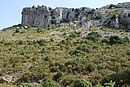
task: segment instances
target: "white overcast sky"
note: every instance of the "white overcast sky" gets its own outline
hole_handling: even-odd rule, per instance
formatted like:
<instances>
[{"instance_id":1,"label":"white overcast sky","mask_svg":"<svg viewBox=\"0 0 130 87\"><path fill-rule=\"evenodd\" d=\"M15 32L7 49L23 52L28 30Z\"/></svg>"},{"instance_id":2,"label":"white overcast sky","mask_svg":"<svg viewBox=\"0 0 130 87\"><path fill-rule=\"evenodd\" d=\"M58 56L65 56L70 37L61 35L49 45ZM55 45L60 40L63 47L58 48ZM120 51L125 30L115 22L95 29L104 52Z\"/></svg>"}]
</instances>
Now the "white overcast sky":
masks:
<instances>
[{"instance_id":1,"label":"white overcast sky","mask_svg":"<svg viewBox=\"0 0 130 87\"><path fill-rule=\"evenodd\" d=\"M76 8L83 7L98 8L99 8L108 4L117 4L123 2L130 2L130 0L0 0L0 29L1 29L12 26L18 24L22 23L21 22L21 12L24 7L30 7L34 5L36 6L39 5L45 5L45 6L54 8L57 7L69 7L74 8L78 7Z\"/></svg>"}]
</instances>

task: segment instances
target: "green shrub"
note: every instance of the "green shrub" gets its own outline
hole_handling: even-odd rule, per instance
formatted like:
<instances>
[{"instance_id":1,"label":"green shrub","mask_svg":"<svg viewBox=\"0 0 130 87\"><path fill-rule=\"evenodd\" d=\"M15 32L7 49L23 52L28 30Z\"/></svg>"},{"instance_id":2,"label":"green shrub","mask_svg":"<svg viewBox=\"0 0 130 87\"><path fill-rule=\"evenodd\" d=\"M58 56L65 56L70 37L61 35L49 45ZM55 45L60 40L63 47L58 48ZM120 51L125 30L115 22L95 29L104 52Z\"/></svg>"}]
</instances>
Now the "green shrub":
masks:
<instances>
[{"instance_id":1,"label":"green shrub","mask_svg":"<svg viewBox=\"0 0 130 87\"><path fill-rule=\"evenodd\" d=\"M76 14L79 10L77 7L75 10Z\"/></svg>"},{"instance_id":2,"label":"green shrub","mask_svg":"<svg viewBox=\"0 0 130 87\"><path fill-rule=\"evenodd\" d=\"M97 17L93 19L97 20L100 20L102 17L102 15L98 15L100 16L95 16Z\"/></svg>"},{"instance_id":3,"label":"green shrub","mask_svg":"<svg viewBox=\"0 0 130 87\"><path fill-rule=\"evenodd\" d=\"M50 79L46 80L42 85L42 87L61 87L59 84L54 81Z\"/></svg>"},{"instance_id":4,"label":"green shrub","mask_svg":"<svg viewBox=\"0 0 130 87\"><path fill-rule=\"evenodd\" d=\"M109 9L116 8L117 8L117 6L113 4L110 4Z\"/></svg>"},{"instance_id":5,"label":"green shrub","mask_svg":"<svg viewBox=\"0 0 130 87\"><path fill-rule=\"evenodd\" d=\"M42 79L43 79L44 75L44 72L43 71L38 68L40 67L34 69L33 70L33 67L31 71L28 71L22 74L21 82L37 82Z\"/></svg>"},{"instance_id":6,"label":"green shrub","mask_svg":"<svg viewBox=\"0 0 130 87\"><path fill-rule=\"evenodd\" d=\"M130 55L130 51L129 52L128 50L127 55Z\"/></svg>"},{"instance_id":7,"label":"green shrub","mask_svg":"<svg viewBox=\"0 0 130 87\"><path fill-rule=\"evenodd\" d=\"M99 82L95 87L103 87Z\"/></svg>"},{"instance_id":8,"label":"green shrub","mask_svg":"<svg viewBox=\"0 0 130 87\"><path fill-rule=\"evenodd\" d=\"M86 38L86 39L91 40L94 42L96 42L100 39L98 38L101 38L101 35L97 32L92 32L90 33L89 33L87 37Z\"/></svg>"},{"instance_id":9,"label":"green shrub","mask_svg":"<svg viewBox=\"0 0 130 87\"><path fill-rule=\"evenodd\" d=\"M30 83L21 83L17 84L17 87L41 87L41 85ZM11 86L6 86L9 87Z\"/></svg>"},{"instance_id":10,"label":"green shrub","mask_svg":"<svg viewBox=\"0 0 130 87\"><path fill-rule=\"evenodd\" d=\"M53 66L52 68L51 66L50 72L58 72L58 70L59 70L57 66Z\"/></svg>"},{"instance_id":11,"label":"green shrub","mask_svg":"<svg viewBox=\"0 0 130 87\"><path fill-rule=\"evenodd\" d=\"M15 33L19 33L20 31L21 30L17 29L16 28Z\"/></svg>"},{"instance_id":12,"label":"green shrub","mask_svg":"<svg viewBox=\"0 0 130 87\"><path fill-rule=\"evenodd\" d=\"M78 35L76 33L72 33L68 36L74 38Z\"/></svg>"},{"instance_id":13,"label":"green shrub","mask_svg":"<svg viewBox=\"0 0 130 87\"><path fill-rule=\"evenodd\" d=\"M103 84L106 86L104 87L114 87L115 83L116 82L112 82L112 80L108 83Z\"/></svg>"},{"instance_id":14,"label":"green shrub","mask_svg":"<svg viewBox=\"0 0 130 87\"><path fill-rule=\"evenodd\" d=\"M90 64L89 64L87 68L88 71L91 72L95 70L95 69L94 65Z\"/></svg>"},{"instance_id":15,"label":"green shrub","mask_svg":"<svg viewBox=\"0 0 130 87\"><path fill-rule=\"evenodd\" d=\"M118 79L117 78L119 77L117 73L113 73L105 77L104 82L106 83L112 80L113 81L117 81Z\"/></svg>"},{"instance_id":16,"label":"green shrub","mask_svg":"<svg viewBox=\"0 0 130 87\"><path fill-rule=\"evenodd\" d=\"M87 54L83 51L79 50L76 50L71 54L76 55L84 55Z\"/></svg>"},{"instance_id":17,"label":"green shrub","mask_svg":"<svg viewBox=\"0 0 130 87\"><path fill-rule=\"evenodd\" d=\"M42 48L41 53L45 53L46 51L46 49L44 48Z\"/></svg>"},{"instance_id":18,"label":"green shrub","mask_svg":"<svg viewBox=\"0 0 130 87\"><path fill-rule=\"evenodd\" d=\"M112 20L116 18L116 17L115 13L111 18Z\"/></svg>"},{"instance_id":19,"label":"green shrub","mask_svg":"<svg viewBox=\"0 0 130 87\"><path fill-rule=\"evenodd\" d=\"M54 42L54 39L52 38L49 39L51 40L49 41Z\"/></svg>"},{"instance_id":20,"label":"green shrub","mask_svg":"<svg viewBox=\"0 0 130 87\"><path fill-rule=\"evenodd\" d=\"M72 87L92 87L92 84L90 82L83 79L78 79L74 81L74 86Z\"/></svg>"},{"instance_id":21,"label":"green shrub","mask_svg":"<svg viewBox=\"0 0 130 87\"><path fill-rule=\"evenodd\" d=\"M46 61L50 61L52 59L48 56L44 59ZM44 52L45 52L45 51L44 50Z\"/></svg>"},{"instance_id":22,"label":"green shrub","mask_svg":"<svg viewBox=\"0 0 130 87\"><path fill-rule=\"evenodd\" d=\"M101 38L101 35L97 32L92 32L87 35L89 36L93 36L97 38Z\"/></svg>"},{"instance_id":23,"label":"green shrub","mask_svg":"<svg viewBox=\"0 0 130 87\"><path fill-rule=\"evenodd\" d=\"M90 49L89 49L84 45L80 45L75 49L78 50L85 52L90 53Z\"/></svg>"},{"instance_id":24,"label":"green shrub","mask_svg":"<svg viewBox=\"0 0 130 87\"><path fill-rule=\"evenodd\" d=\"M39 28L35 31L38 33L39 33L46 31L42 29L44 28Z\"/></svg>"},{"instance_id":25,"label":"green shrub","mask_svg":"<svg viewBox=\"0 0 130 87\"><path fill-rule=\"evenodd\" d=\"M122 44L123 43L123 39L118 36L110 36L109 43L110 44Z\"/></svg>"},{"instance_id":26,"label":"green shrub","mask_svg":"<svg viewBox=\"0 0 130 87\"><path fill-rule=\"evenodd\" d=\"M56 24L56 20L54 19L52 19L51 22L51 24Z\"/></svg>"},{"instance_id":27,"label":"green shrub","mask_svg":"<svg viewBox=\"0 0 130 87\"><path fill-rule=\"evenodd\" d=\"M75 78L73 75L69 75L67 76L66 76L62 83L64 86L64 87L68 87L67 86L72 84L74 82Z\"/></svg>"},{"instance_id":28,"label":"green shrub","mask_svg":"<svg viewBox=\"0 0 130 87\"><path fill-rule=\"evenodd\" d=\"M61 21L67 23L71 20L68 19L64 19Z\"/></svg>"},{"instance_id":29,"label":"green shrub","mask_svg":"<svg viewBox=\"0 0 130 87\"><path fill-rule=\"evenodd\" d=\"M94 45L96 46L93 46L93 50L94 49L98 50L98 46Z\"/></svg>"},{"instance_id":30,"label":"green shrub","mask_svg":"<svg viewBox=\"0 0 130 87\"><path fill-rule=\"evenodd\" d=\"M109 39L107 38L103 38L101 42L104 43L108 43L109 41Z\"/></svg>"},{"instance_id":31,"label":"green shrub","mask_svg":"<svg viewBox=\"0 0 130 87\"><path fill-rule=\"evenodd\" d=\"M88 17L85 18L87 19L85 20L90 21L90 18Z\"/></svg>"},{"instance_id":32,"label":"green shrub","mask_svg":"<svg viewBox=\"0 0 130 87\"><path fill-rule=\"evenodd\" d=\"M58 71L56 75L54 75L54 79L56 80L63 76L62 72Z\"/></svg>"},{"instance_id":33,"label":"green shrub","mask_svg":"<svg viewBox=\"0 0 130 87\"><path fill-rule=\"evenodd\" d=\"M36 41L38 42L37 43L41 46L45 46L45 40L41 39Z\"/></svg>"},{"instance_id":34,"label":"green shrub","mask_svg":"<svg viewBox=\"0 0 130 87\"><path fill-rule=\"evenodd\" d=\"M18 44L20 45L24 44L24 41L20 40L19 40Z\"/></svg>"},{"instance_id":35,"label":"green shrub","mask_svg":"<svg viewBox=\"0 0 130 87\"><path fill-rule=\"evenodd\" d=\"M124 42L125 42L129 43L130 41L128 37L126 37L124 38Z\"/></svg>"},{"instance_id":36,"label":"green shrub","mask_svg":"<svg viewBox=\"0 0 130 87\"><path fill-rule=\"evenodd\" d=\"M0 70L0 76L4 75L3 74L2 70L1 72Z\"/></svg>"}]
</instances>

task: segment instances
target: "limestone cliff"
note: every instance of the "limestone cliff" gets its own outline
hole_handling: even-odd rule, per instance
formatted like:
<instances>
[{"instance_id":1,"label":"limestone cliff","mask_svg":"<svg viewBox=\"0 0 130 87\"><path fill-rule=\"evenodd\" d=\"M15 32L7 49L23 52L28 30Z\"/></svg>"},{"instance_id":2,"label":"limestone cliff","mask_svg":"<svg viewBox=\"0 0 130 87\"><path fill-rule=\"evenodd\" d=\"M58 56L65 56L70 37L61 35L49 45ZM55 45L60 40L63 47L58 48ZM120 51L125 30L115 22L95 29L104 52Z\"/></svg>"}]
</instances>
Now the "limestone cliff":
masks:
<instances>
[{"instance_id":1,"label":"limestone cliff","mask_svg":"<svg viewBox=\"0 0 130 87\"><path fill-rule=\"evenodd\" d=\"M76 9L72 8L68 8L58 7L54 9L53 9L49 7L44 6L40 6L34 7L36 6L31 7L27 7L23 9L22 14L22 25L38 27L41 26L51 26L53 24L70 22L71 21L73 22L73 26L71 22L71 25L72 27L77 28L77 27L88 28L94 25L108 25L112 27L119 28L129 28L130 30L130 9L129 11L130 6L130 2L127 2L123 3L119 3L116 5L110 4L112 5L103 6L102 8L98 9L92 9L87 7L77 8ZM118 9L119 10L118 12L114 12ZM121 9L120 11L119 9L120 7Z\"/></svg>"}]
</instances>

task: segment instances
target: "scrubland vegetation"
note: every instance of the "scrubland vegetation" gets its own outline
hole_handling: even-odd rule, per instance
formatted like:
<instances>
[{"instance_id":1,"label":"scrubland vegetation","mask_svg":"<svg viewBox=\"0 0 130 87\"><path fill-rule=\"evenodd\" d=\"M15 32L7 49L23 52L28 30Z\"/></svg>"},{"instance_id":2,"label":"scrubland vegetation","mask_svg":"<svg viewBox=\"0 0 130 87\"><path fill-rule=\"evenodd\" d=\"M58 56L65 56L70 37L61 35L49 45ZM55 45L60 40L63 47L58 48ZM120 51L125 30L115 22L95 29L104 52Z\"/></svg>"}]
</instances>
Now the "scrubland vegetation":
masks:
<instances>
[{"instance_id":1,"label":"scrubland vegetation","mask_svg":"<svg viewBox=\"0 0 130 87\"><path fill-rule=\"evenodd\" d=\"M104 87L102 86L109 87L113 87L113 83L117 87L126 87L130 86L130 47L129 38L125 36L127 32L122 29L110 29L107 27L102 26L104 31L109 29L111 31L123 34L125 37L116 36L112 36L102 37L100 33L95 31L98 27L94 27L87 29L82 29L76 30L69 28L64 29L60 29L60 26L53 26L48 28L42 27L36 28L30 27L25 29L14 27L6 29L0 31L1 35L0 36L0 76L8 75L20 77L17 81L13 83L5 82L0 85L0 87ZM82 34L85 32L89 33L85 35Z\"/></svg>"}]
</instances>

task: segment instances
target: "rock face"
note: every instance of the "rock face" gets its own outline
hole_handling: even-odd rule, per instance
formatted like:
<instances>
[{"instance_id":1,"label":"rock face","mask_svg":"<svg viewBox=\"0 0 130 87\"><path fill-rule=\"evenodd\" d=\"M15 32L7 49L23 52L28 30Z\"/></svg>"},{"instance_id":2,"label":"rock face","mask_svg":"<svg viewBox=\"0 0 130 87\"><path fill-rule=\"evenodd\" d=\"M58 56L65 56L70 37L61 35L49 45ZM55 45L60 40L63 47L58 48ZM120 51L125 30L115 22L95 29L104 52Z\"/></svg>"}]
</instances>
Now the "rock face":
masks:
<instances>
[{"instance_id":1,"label":"rock face","mask_svg":"<svg viewBox=\"0 0 130 87\"><path fill-rule=\"evenodd\" d=\"M81 21L82 25L82 28L90 28L91 24L92 25L89 20L86 20L86 17L82 17Z\"/></svg>"},{"instance_id":2,"label":"rock face","mask_svg":"<svg viewBox=\"0 0 130 87\"><path fill-rule=\"evenodd\" d=\"M130 29L130 10L123 10L125 11L121 12L120 17L120 24L121 24L125 27L129 29Z\"/></svg>"},{"instance_id":3,"label":"rock face","mask_svg":"<svg viewBox=\"0 0 130 87\"><path fill-rule=\"evenodd\" d=\"M49 26L51 24L50 21L51 20L50 15L50 11L45 7L38 6L37 8L33 6L32 8L24 8L22 12L22 25L31 26Z\"/></svg>"},{"instance_id":4,"label":"rock face","mask_svg":"<svg viewBox=\"0 0 130 87\"><path fill-rule=\"evenodd\" d=\"M105 9L118 8L130 8L130 2L124 2L122 3L118 3L117 5L115 4L110 4L102 7L99 9Z\"/></svg>"},{"instance_id":5,"label":"rock face","mask_svg":"<svg viewBox=\"0 0 130 87\"><path fill-rule=\"evenodd\" d=\"M78 27L86 28L90 28L91 26L102 25L108 25L115 28L126 28L130 29L130 10L125 10L119 13L118 14L113 12L109 11L110 9L117 8L130 8L130 2L126 2L124 3L119 3L116 5L112 4L101 7L103 8L97 9L92 9L87 7L77 8L76 9L72 8L66 8L58 7L54 9L53 9L49 7L44 6L40 6L34 7L36 6L31 7L27 7L23 9L22 14L22 25L27 26L39 27L40 26L46 26L46 27L50 26L54 24L60 24L64 25L63 23L68 23L70 27L74 29L76 29ZM70 25L68 22L72 23ZM107 12L106 10L108 9L109 9ZM102 9L106 9L104 10Z\"/></svg>"},{"instance_id":6,"label":"rock face","mask_svg":"<svg viewBox=\"0 0 130 87\"><path fill-rule=\"evenodd\" d=\"M117 7L121 7L130 8L130 2L125 2L123 3L119 3L118 2Z\"/></svg>"},{"instance_id":7,"label":"rock face","mask_svg":"<svg viewBox=\"0 0 130 87\"><path fill-rule=\"evenodd\" d=\"M117 15L114 16L116 17L111 17L110 24L110 26L115 28L119 28L119 20Z\"/></svg>"},{"instance_id":8,"label":"rock face","mask_svg":"<svg viewBox=\"0 0 130 87\"><path fill-rule=\"evenodd\" d=\"M76 20L76 19L81 21L83 23L81 23L82 28L89 28L91 25L92 24L88 21L86 21L86 16L88 16L90 18L95 18L100 15L100 13L96 11L95 11L92 9L85 7L79 8L73 9L75 8L66 8L58 7L54 9L48 8L44 6L40 6L36 7L34 6L32 7L27 7L23 9L22 14L22 25L38 27L41 26L50 26L52 24L64 22L70 22L68 21ZM76 28L75 26L77 26L78 25L74 25L74 26L74 28Z\"/></svg>"}]
</instances>

